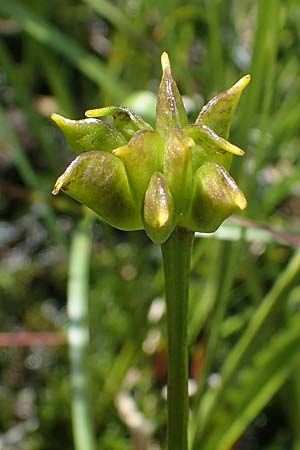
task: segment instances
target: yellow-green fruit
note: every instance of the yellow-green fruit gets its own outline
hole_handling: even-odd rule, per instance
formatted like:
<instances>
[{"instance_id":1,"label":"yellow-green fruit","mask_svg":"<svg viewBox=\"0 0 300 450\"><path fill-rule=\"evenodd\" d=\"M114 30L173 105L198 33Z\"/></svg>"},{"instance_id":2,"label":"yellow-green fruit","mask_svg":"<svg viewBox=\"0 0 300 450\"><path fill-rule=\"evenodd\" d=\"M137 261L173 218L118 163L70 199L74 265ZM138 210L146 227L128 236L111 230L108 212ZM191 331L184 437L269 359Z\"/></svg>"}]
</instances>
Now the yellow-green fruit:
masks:
<instances>
[{"instance_id":1,"label":"yellow-green fruit","mask_svg":"<svg viewBox=\"0 0 300 450\"><path fill-rule=\"evenodd\" d=\"M117 228L123 230L134 230L143 228L140 211L137 208L130 190L126 173L124 166L121 160L114 156L108 153L94 151L82 154L75 159L57 181L54 188L53 193L56 194L61 190L76 200L90 208L101 217L104 221Z\"/></svg>"},{"instance_id":2,"label":"yellow-green fruit","mask_svg":"<svg viewBox=\"0 0 300 450\"><path fill-rule=\"evenodd\" d=\"M169 130L165 137L165 143L164 156L163 171L165 178L174 200L174 209L176 215L181 216L185 213L188 208L191 196L193 179L192 166L192 153L191 151L194 145L193 139L185 136L182 130L174 128L174 129Z\"/></svg>"},{"instance_id":3,"label":"yellow-green fruit","mask_svg":"<svg viewBox=\"0 0 300 450\"><path fill-rule=\"evenodd\" d=\"M244 210L247 204L244 194L240 191L234 180L222 166L212 163L204 163L197 171L195 175L193 192L190 207L188 212L182 221L181 225L193 231L205 232L209 233L215 231L225 219L237 209Z\"/></svg>"},{"instance_id":4,"label":"yellow-green fruit","mask_svg":"<svg viewBox=\"0 0 300 450\"><path fill-rule=\"evenodd\" d=\"M163 73L157 96L156 121L156 130L126 106L112 106L86 111L87 119L77 121L66 119L56 114L51 117L63 131L69 143L80 156L73 161L56 183L54 190L55 195L61 189L72 197L93 210L106 222L117 228L124 230L136 230L144 228L149 237L156 243L161 244L165 242L176 227L184 227L192 231L214 232L224 220L238 208L242 210L246 207L246 199L228 172L233 155L243 156L244 151L227 141L232 118L242 92L250 80L250 75L244 76L231 88L215 96L201 110L194 124L189 124L183 102L177 86L172 76L170 62L167 54L163 53L161 59ZM113 126L100 119L107 116L113 117Z\"/></svg>"},{"instance_id":5,"label":"yellow-green fruit","mask_svg":"<svg viewBox=\"0 0 300 450\"><path fill-rule=\"evenodd\" d=\"M143 217L144 227L147 234L152 240L154 242L158 244L165 242L175 227L174 217L173 213L174 209L172 195L169 189L162 173L155 172L151 179L147 190L145 196L143 212Z\"/></svg>"}]
</instances>

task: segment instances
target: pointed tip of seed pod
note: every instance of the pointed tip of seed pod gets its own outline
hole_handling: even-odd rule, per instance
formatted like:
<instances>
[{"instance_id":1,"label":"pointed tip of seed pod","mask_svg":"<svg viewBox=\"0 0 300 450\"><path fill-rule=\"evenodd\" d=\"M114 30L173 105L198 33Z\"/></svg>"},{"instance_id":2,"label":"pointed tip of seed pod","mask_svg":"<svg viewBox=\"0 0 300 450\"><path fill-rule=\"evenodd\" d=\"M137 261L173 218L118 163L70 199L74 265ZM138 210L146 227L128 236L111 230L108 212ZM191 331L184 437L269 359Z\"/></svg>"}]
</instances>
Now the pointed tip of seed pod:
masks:
<instances>
[{"instance_id":1,"label":"pointed tip of seed pod","mask_svg":"<svg viewBox=\"0 0 300 450\"><path fill-rule=\"evenodd\" d=\"M93 109L85 111L85 116L89 118L93 118L98 116L100 114L98 114L100 110L101 109Z\"/></svg>"},{"instance_id":2,"label":"pointed tip of seed pod","mask_svg":"<svg viewBox=\"0 0 300 450\"><path fill-rule=\"evenodd\" d=\"M247 206L247 201L243 193L240 191L238 196L236 198L236 203L237 207L241 210L244 210Z\"/></svg>"},{"instance_id":3,"label":"pointed tip of seed pod","mask_svg":"<svg viewBox=\"0 0 300 450\"><path fill-rule=\"evenodd\" d=\"M108 116L114 115L115 111L116 113L120 107L102 107L104 108L100 108L92 109L85 111L85 116L89 118L95 118L99 117Z\"/></svg>"},{"instance_id":4,"label":"pointed tip of seed pod","mask_svg":"<svg viewBox=\"0 0 300 450\"><path fill-rule=\"evenodd\" d=\"M61 117L60 115L56 113L52 113L50 116L51 120L53 120L55 122L61 118Z\"/></svg>"},{"instance_id":5,"label":"pointed tip of seed pod","mask_svg":"<svg viewBox=\"0 0 300 450\"><path fill-rule=\"evenodd\" d=\"M243 80L243 81L245 84L246 86L251 80L251 76L250 74L246 74L241 80Z\"/></svg>"},{"instance_id":6,"label":"pointed tip of seed pod","mask_svg":"<svg viewBox=\"0 0 300 450\"><path fill-rule=\"evenodd\" d=\"M56 113L52 113L50 117L52 121L53 120L59 127L63 122L64 124L65 119L64 117Z\"/></svg>"},{"instance_id":7,"label":"pointed tip of seed pod","mask_svg":"<svg viewBox=\"0 0 300 450\"><path fill-rule=\"evenodd\" d=\"M251 79L251 76L248 74L244 76L234 85L233 85L231 89L234 91L243 91L249 83Z\"/></svg>"},{"instance_id":8,"label":"pointed tip of seed pod","mask_svg":"<svg viewBox=\"0 0 300 450\"><path fill-rule=\"evenodd\" d=\"M63 175L62 177L61 175L57 180L53 189L52 192L53 195L58 195L58 194L60 191L63 185L64 179Z\"/></svg>"},{"instance_id":9,"label":"pointed tip of seed pod","mask_svg":"<svg viewBox=\"0 0 300 450\"><path fill-rule=\"evenodd\" d=\"M165 69L170 69L170 62L169 57L167 53L168 52L163 52L161 56L161 63L163 71L167 70Z\"/></svg>"},{"instance_id":10,"label":"pointed tip of seed pod","mask_svg":"<svg viewBox=\"0 0 300 450\"><path fill-rule=\"evenodd\" d=\"M55 186L52 191L51 193L56 196L57 195L58 195L60 189Z\"/></svg>"},{"instance_id":11,"label":"pointed tip of seed pod","mask_svg":"<svg viewBox=\"0 0 300 450\"><path fill-rule=\"evenodd\" d=\"M119 157L123 158L121 157L126 157L127 152L128 148L126 145L124 146L122 146L117 148L112 151L112 154L115 156Z\"/></svg>"},{"instance_id":12,"label":"pointed tip of seed pod","mask_svg":"<svg viewBox=\"0 0 300 450\"><path fill-rule=\"evenodd\" d=\"M227 150L228 152L237 156L242 156L246 153L243 150L236 146L230 143L228 143L229 145L227 146Z\"/></svg>"},{"instance_id":13,"label":"pointed tip of seed pod","mask_svg":"<svg viewBox=\"0 0 300 450\"><path fill-rule=\"evenodd\" d=\"M56 113L52 113L50 117L56 124L56 125L64 131L64 129L68 128L68 126L70 126L74 125L75 121L71 119L66 118L61 115Z\"/></svg>"}]
</instances>

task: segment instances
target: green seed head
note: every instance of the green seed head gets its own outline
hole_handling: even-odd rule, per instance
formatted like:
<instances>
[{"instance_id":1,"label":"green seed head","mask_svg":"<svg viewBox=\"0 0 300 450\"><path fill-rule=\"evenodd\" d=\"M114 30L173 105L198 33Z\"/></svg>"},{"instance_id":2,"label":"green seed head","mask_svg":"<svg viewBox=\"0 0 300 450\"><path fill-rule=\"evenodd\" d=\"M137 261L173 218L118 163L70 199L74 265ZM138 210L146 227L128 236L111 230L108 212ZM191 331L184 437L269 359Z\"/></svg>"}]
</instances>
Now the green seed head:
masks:
<instances>
[{"instance_id":1,"label":"green seed head","mask_svg":"<svg viewBox=\"0 0 300 450\"><path fill-rule=\"evenodd\" d=\"M172 76L170 62L167 54L163 52L161 60L163 72L157 99L157 118L155 131L150 125L128 108L115 106L86 111L87 119L75 120L67 119L57 114L52 114L52 118L61 129L70 145L79 156L75 159L58 179L52 193L56 195L61 190L98 214L102 220L121 230L136 230L144 228L149 237L156 243L160 244L166 241L177 225L194 231L211 232L216 230L220 225L234 210L246 208L246 199L228 172L233 155L243 156L243 151L227 141L232 118L243 90L250 80L250 76L246 75L228 90L216 96L203 107L194 124L189 124L180 93ZM113 116L113 127L102 119L106 116Z\"/></svg>"}]
</instances>

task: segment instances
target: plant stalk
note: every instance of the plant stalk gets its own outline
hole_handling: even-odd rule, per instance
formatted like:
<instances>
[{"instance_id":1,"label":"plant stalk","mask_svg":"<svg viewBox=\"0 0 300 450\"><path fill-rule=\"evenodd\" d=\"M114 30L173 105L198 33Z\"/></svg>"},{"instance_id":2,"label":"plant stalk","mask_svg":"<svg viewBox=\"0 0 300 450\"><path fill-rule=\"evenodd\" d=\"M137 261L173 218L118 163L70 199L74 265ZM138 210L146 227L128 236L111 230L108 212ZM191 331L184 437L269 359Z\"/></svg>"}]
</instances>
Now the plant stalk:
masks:
<instances>
[{"instance_id":1,"label":"plant stalk","mask_svg":"<svg viewBox=\"0 0 300 450\"><path fill-rule=\"evenodd\" d=\"M68 289L68 303L67 307L69 320L68 334L71 378L71 403L72 421L74 445L75 450L96 450L93 423L90 409L89 388L88 359L89 333L88 312L89 271L90 265L91 241L91 225L94 217L87 213L80 223L75 232L72 241L70 253Z\"/></svg>"},{"instance_id":2,"label":"plant stalk","mask_svg":"<svg viewBox=\"0 0 300 450\"><path fill-rule=\"evenodd\" d=\"M182 228L177 228L162 246L162 250L164 267L167 310L168 350L168 424L167 441L169 450L187 450L188 446L187 430L188 420L188 360L187 337L187 320L189 288L189 279L191 263L191 256L194 233Z\"/></svg>"}]
</instances>

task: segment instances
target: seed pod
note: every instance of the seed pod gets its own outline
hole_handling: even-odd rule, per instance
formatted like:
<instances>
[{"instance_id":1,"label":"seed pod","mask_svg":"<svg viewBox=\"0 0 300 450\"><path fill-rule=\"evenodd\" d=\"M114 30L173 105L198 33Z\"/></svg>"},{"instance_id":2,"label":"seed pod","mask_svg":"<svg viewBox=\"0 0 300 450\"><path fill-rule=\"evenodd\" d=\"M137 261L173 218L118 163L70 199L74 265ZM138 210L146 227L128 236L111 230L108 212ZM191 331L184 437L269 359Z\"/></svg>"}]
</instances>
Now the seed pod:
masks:
<instances>
[{"instance_id":1,"label":"seed pod","mask_svg":"<svg viewBox=\"0 0 300 450\"><path fill-rule=\"evenodd\" d=\"M163 74L159 89L157 103L157 107L156 111L157 115L157 119L156 126L158 131L163 135L170 129L174 128L180 128L187 124L187 117L182 100L175 81L173 80L171 71L170 62L167 53L163 52L161 59Z\"/></svg>"},{"instance_id":2,"label":"seed pod","mask_svg":"<svg viewBox=\"0 0 300 450\"><path fill-rule=\"evenodd\" d=\"M61 190L76 200L90 208L106 222L118 229L125 230L134 230L143 228L140 211L136 207L129 185L125 169L121 160L109 153L93 151L78 156L58 179L53 190L54 196Z\"/></svg>"},{"instance_id":3,"label":"seed pod","mask_svg":"<svg viewBox=\"0 0 300 450\"><path fill-rule=\"evenodd\" d=\"M191 230L209 233L215 231L225 219L230 216L235 209L245 209L247 203L243 193L239 189L234 180L222 166L212 163L204 163L197 171L194 178L194 187L190 207L188 212L182 222L181 225Z\"/></svg>"},{"instance_id":4,"label":"seed pod","mask_svg":"<svg viewBox=\"0 0 300 450\"><path fill-rule=\"evenodd\" d=\"M206 125L220 136L226 139L228 139L231 122L242 92L248 84L250 80L250 74L243 77L234 85L229 89L215 96L203 107L198 116L195 123L197 125Z\"/></svg>"},{"instance_id":5,"label":"seed pod","mask_svg":"<svg viewBox=\"0 0 300 450\"><path fill-rule=\"evenodd\" d=\"M174 200L174 204L175 214L179 215L183 215L188 208L192 190L193 179L192 168L192 155L191 150L193 147L194 143L193 139L186 137L180 129L173 129L168 132L165 137L165 148L163 170L165 178Z\"/></svg>"},{"instance_id":6,"label":"seed pod","mask_svg":"<svg viewBox=\"0 0 300 450\"><path fill-rule=\"evenodd\" d=\"M220 138L228 139L231 122L242 92L248 84L250 80L250 75L246 75L240 79L237 83L227 90L215 96L203 107L198 116L195 123L197 125L206 125L216 133ZM214 159L213 157L214 162L221 164L228 170L229 170L233 156L227 153L222 156L218 155Z\"/></svg>"},{"instance_id":7,"label":"seed pod","mask_svg":"<svg viewBox=\"0 0 300 450\"><path fill-rule=\"evenodd\" d=\"M91 119L72 120L65 118L58 114L52 114L51 118L60 128L64 134L69 144L74 150L78 154L85 152L96 150L101 151L110 151L126 143L126 141L122 134L101 120L89 118Z\"/></svg>"},{"instance_id":8,"label":"seed pod","mask_svg":"<svg viewBox=\"0 0 300 450\"><path fill-rule=\"evenodd\" d=\"M143 220L145 231L152 241L158 244L165 242L175 227L175 223L173 213L174 208L172 196L162 173L155 172L152 176L147 190L145 196L143 212Z\"/></svg>"}]
</instances>

